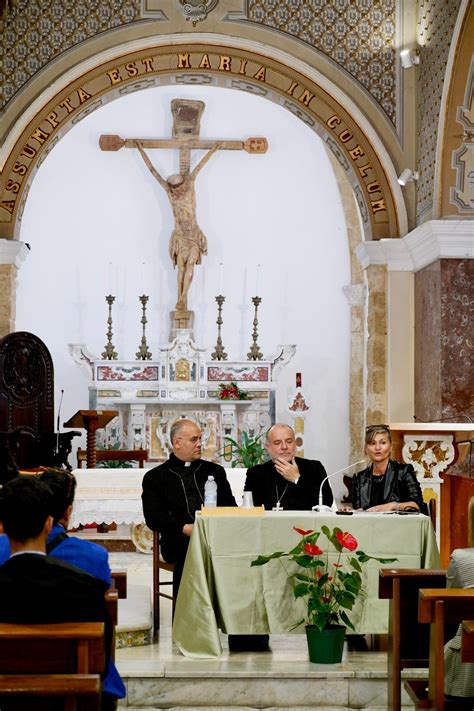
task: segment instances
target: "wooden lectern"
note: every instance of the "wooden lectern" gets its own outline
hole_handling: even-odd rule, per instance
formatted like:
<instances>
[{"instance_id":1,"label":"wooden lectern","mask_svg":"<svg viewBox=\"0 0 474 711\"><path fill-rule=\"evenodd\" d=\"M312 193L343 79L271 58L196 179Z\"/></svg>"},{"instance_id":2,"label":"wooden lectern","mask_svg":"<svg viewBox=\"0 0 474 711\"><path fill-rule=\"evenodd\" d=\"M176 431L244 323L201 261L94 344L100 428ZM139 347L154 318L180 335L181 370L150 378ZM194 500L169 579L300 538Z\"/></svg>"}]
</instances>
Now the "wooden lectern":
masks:
<instances>
[{"instance_id":1,"label":"wooden lectern","mask_svg":"<svg viewBox=\"0 0 474 711\"><path fill-rule=\"evenodd\" d=\"M82 428L87 430L87 468L95 468L97 460L96 457L96 430L104 427L115 417L119 415L118 411L82 410L78 410L68 421L63 424L64 427L75 428Z\"/></svg>"},{"instance_id":2,"label":"wooden lectern","mask_svg":"<svg viewBox=\"0 0 474 711\"><path fill-rule=\"evenodd\" d=\"M392 451L395 459L412 464L416 472L424 494L434 495L437 500L439 543L442 564L447 567L452 549L469 546L468 531L468 515L469 501L474 498L474 475L468 471L466 475L449 473L449 468L457 462L462 461L470 454L470 449L474 434L474 424L454 422L430 423L414 422L412 423L391 423L390 428L392 435Z\"/></svg>"}]
</instances>

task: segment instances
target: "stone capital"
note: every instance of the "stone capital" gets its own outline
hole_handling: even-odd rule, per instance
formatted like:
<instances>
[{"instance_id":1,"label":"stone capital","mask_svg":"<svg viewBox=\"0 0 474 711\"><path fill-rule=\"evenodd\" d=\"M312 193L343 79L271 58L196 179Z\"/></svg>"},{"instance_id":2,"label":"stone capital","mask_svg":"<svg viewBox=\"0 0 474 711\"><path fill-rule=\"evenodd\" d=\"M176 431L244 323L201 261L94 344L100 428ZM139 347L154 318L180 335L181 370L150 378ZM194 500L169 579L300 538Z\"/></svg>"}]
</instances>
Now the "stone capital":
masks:
<instances>
[{"instance_id":1,"label":"stone capital","mask_svg":"<svg viewBox=\"0 0 474 711\"><path fill-rule=\"evenodd\" d=\"M355 253L361 265L364 269L371 265L387 265L388 271L405 271L416 272L439 259L447 258L466 259L474 259L474 226L472 220L432 220L421 225L401 239L383 239L371 242L367 241L357 247Z\"/></svg>"},{"instance_id":2,"label":"stone capital","mask_svg":"<svg viewBox=\"0 0 474 711\"><path fill-rule=\"evenodd\" d=\"M30 250L29 246L25 243L16 240L0 239L0 264L6 265L10 264L15 265L18 270L25 260Z\"/></svg>"}]
</instances>

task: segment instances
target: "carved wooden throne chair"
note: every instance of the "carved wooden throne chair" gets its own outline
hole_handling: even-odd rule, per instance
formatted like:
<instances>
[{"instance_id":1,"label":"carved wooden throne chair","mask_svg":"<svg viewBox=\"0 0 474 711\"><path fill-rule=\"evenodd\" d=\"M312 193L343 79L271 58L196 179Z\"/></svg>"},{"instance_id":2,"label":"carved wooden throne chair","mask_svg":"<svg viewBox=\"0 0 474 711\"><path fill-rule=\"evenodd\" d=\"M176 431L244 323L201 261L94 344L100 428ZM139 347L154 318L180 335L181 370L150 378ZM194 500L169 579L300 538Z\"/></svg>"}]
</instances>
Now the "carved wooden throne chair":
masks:
<instances>
[{"instance_id":1,"label":"carved wooden throne chair","mask_svg":"<svg viewBox=\"0 0 474 711\"><path fill-rule=\"evenodd\" d=\"M53 365L50 353L44 343L36 336L27 332L17 332L9 334L0 340L0 483L4 483L17 474L19 470L37 469L41 466L50 467L65 467L70 469L67 459L73 437L82 433L76 432L59 434L54 432L54 384Z\"/></svg>"}]
</instances>

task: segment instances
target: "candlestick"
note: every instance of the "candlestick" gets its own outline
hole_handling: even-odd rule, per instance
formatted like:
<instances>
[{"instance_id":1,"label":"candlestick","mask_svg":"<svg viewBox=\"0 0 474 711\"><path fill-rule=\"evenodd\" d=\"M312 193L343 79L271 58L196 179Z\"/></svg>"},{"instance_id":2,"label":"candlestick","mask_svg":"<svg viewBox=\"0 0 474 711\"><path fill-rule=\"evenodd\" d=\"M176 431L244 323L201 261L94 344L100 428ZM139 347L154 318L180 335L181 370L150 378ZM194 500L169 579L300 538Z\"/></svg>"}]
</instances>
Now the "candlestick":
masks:
<instances>
[{"instance_id":1,"label":"candlestick","mask_svg":"<svg viewBox=\"0 0 474 711\"><path fill-rule=\"evenodd\" d=\"M118 356L116 351L112 342L112 337L113 333L112 328L113 323L112 316L112 305L115 301L115 297L109 294L105 298L108 305L108 316L107 321L108 327L107 334L107 341L104 352L102 354L102 359L111 360L116 360Z\"/></svg>"},{"instance_id":2,"label":"candlestick","mask_svg":"<svg viewBox=\"0 0 474 711\"><path fill-rule=\"evenodd\" d=\"M257 342L258 338L258 307L262 300L260 297L256 296L251 298L254 305L255 309L253 324L253 331L252 336L253 342L247 355L248 360L252 360L254 361L263 359L263 355L261 352Z\"/></svg>"},{"instance_id":3,"label":"candlestick","mask_svg":"<svg viewBox=\"0 0 474 711\"><path fill-rule=\"evenodd\" d=\"M138 350L135 355L138 360L152 360L152 353L149 351L146 338L146 326L147 322L146 313L146 308L149 297L143 294L139 299L142 305L142 316L141 320L142 326L142 336L140 345Z\"/></svg>"},{"instance_id":4,"label":"candlestick","mask_svg":"<svg viewBox=\"0 0 474 711\"><path fill-rule=\"evenodd\" d=\"M218 317L216 322L218 326L218 333L216 345L215 350L211 355L212 360L227 360L227 354L224 349L222 342L221 333L221 327L223 323L222 314L222 307L225 300L225 296L219 295L215 297L218 307Z\"/></svg>"}]
</instances>

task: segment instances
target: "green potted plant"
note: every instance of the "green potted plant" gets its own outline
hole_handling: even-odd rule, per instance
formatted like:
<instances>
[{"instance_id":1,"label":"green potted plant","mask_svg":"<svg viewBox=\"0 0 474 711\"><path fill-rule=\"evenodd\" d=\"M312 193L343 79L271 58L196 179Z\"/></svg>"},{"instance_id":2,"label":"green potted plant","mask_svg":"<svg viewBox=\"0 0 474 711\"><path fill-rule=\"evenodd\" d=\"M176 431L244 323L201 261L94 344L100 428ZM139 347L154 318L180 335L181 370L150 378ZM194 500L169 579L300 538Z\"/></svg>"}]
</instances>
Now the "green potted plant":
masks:
<instances>
[{"instance_id":1,"label":"green potted plant","mask_svg":"<svg viewBox=\"0 0 474 711\"><path fill-rule=\"evenodd\" d=\"M321 531L305 530L293 527L301 538L296 546L288 552L278 551L268 555L261 555L251 562L251 566L262 566L276 559L284 568L296 599L305 599L306 615L292 629L305 623L310 662L336 663L341 661L346 627L355 629L346 611L351 611L358 597L363 591L362 568L371 559L383 564L393 563L397 558L384 559L367 555L358 548L358 542L351 534L336 527L331 530L323 524ZM328 542L324 550L317 544L322 532ZM283 564L283 559L287 559L288 565Z\"/></svg>"},{"instance_id":2,"label":"green potted plant","mask_svg":"<svg viewBox=\"0 0 474 711\"><path fill-rule=\"evenodd\" d=\"M267 452L261 441L264 433L252 438L244 431L241 436L241 443L228 436L223 437L230 447L230 453L232 457L231 468L242 467L248 468L264 462L267 458ZM229 453L227 445L223 454L226 458Z\"/></svg>"}]
</instances>

